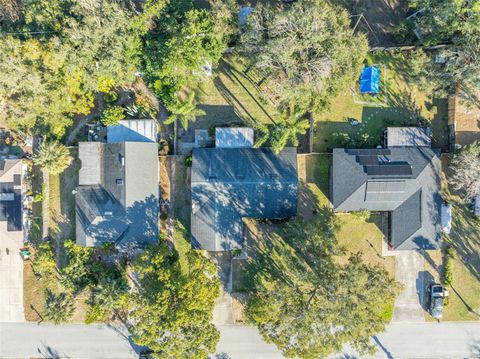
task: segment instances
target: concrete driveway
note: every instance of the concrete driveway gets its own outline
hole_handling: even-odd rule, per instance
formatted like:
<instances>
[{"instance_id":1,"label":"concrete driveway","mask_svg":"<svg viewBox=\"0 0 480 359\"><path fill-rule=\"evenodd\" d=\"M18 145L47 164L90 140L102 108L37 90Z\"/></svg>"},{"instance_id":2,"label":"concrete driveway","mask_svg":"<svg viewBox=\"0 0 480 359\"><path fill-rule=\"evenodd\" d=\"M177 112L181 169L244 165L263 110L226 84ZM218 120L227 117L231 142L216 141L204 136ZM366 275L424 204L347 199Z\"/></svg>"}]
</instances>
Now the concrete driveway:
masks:
<instances>
[{"instance_id":1,"label":"concrete driveway","mask_svg":"<svg viewBox=\"0 0 480 359\"><path fill-rule=\"evenodd\" d=\"M396 280L402 284L404 288L398 297L395 303L394 313L392 322L424 322L425 319L423 307L424 303L424 257L417 251L397 251L395 255L396 259Z\"/></svg>"},{"instance_id":2,"label":"concrete driveway","mask_svg":"<svg viewBox=\"0 0 480 359\"><path fill-rule=\"evenodd\" d=\"M0 322L25 322L23 306L23 261L19 254L19 249L22 245L22 240L13 236L2 235L0 230L0 318Z\"/></svg>"}]
</instances>

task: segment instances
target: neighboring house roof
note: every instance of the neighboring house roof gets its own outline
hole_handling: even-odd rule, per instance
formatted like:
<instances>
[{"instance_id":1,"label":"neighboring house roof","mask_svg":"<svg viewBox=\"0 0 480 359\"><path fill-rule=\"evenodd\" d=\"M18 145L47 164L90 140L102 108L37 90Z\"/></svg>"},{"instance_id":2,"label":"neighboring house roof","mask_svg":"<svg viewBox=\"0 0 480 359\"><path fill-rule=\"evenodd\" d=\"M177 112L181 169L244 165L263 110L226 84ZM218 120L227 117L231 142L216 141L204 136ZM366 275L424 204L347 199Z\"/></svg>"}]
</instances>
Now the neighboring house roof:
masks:
<instances>
[{"instance_id":1,"label":"neighboring house roof","mask_svg":"<svg viewBox=\"0 0 480 359\"><path fill-rule=\"evenodd\" d=\"M0 237L3 232L15 232L22 231L22 195L21 191L23 167L22 167L22 159L4 159L0 161Z\"/></svg>"},{"instance_id":2,"label":"neighboring house roof","mask_svg":"<svg viewBox=\"0 0 480 359\"><path fill-rule=\"evenodd\" d=\"M387 127L387 147L431 147L430 133L430 128L408 127Z\"/></svg>"},{"instance_id":3,"label":"neighboring house roof","mask_svg":"<svg viewBox=\"0 0 480 359\"><path fill-rule=\"evenodd\" d=\"M107 142L111 143L116 142L157 142L157 124L155 120L151 119L144 119L140 120L121 120L118 125L110 126L107 127Z\"/></svg>"},{"instance_id":4,"label":"neighboring house roof","mask_svg":"<svg viewBox=\"0 0 480 359\"><path fill-rule=\"evenodd\" d=\"M253 147L254 141L254 132L252 128L243 127L241 128L216 128L215 139L215 147L220 148L242 148L246 147L248 148Z\"/></svg>"},{"instance_id":5,"label":"neighboring house roof","mask_svg":"<svg viewBox=\"0 0 480 359\"><path fill-rule=\"evenodd\" d=\"M158 170L158 149L156 143L140 142L101 143L96 142L79 142L79 157L82 163L79 175L79 186L76 193L77 233L77 244L87 246L96 246L108 241L113 241L119 246L139 246L158 240L158 201L159 193Z\"/></svg>"},{"instance_id":6,"label":"neighboring house roof","mask_svg":"<svg viewBox=\"0 0 480 359\"><path fill-rule=\"evenodd\" d=\"M210 251L221 251L242 248L243 243L242 218L264 218L277 219L290 217L296 215L297 207L298 184L296 153L296 148L286 148L276 156L271 149L263 148L258 149L248 148L198 148L193 150L192 177L192 214L191 221L192 243L196 247Z\"/></svg>"},{"instance_id":7,"label":"neighboring house roof","mask_svg":"<svg viewBox=\"0 0 480 359\"><path fill-rule=\"evenodd\" d=\"M408 147L404 148L374 149L333 149L333 156L331 187L331 199L335 211L357 211L365 209L372 211L391 211L391 241L395 249L438 248L440 240L440 221L442 200L440 195L441 187L440 171L441 165L439 157L435 151L426 147Z\"/></svg>"}]
</instances>

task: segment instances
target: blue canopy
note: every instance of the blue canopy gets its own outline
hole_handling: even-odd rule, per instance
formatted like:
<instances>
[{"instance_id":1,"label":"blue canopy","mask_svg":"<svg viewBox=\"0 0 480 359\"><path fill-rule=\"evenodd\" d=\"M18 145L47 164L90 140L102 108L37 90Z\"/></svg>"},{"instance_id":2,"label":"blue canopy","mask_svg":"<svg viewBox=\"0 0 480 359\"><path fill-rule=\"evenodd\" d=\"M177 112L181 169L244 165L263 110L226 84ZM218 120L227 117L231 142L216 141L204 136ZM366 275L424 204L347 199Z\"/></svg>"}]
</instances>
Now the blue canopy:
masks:
<instances>
[{"instance_id":1,"label":"blue canopy","mask_svg":"<svg viewBox=\"0 0 480 359\"><path fill-rule=\"evenodd\" d=\"M370 67L365 67L362 71L360 78L360 91L363 95L363 93L377 94L379 93L380 79L380 68L373 66L368 66Z\"/></svg>"}]
</instances>

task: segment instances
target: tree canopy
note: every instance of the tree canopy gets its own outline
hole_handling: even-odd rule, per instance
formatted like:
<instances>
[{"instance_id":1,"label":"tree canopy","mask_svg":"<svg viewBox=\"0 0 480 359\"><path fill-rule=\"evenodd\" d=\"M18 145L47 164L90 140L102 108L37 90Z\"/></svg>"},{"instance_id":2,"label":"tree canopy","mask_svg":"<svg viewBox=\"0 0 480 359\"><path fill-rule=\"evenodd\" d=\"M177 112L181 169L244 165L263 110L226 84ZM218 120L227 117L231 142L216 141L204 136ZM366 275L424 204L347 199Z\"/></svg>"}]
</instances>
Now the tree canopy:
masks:
<instances>
[{"instance_id":1,"label":"tree canopy","mask_svg":"<svg viewBox=\"0 0 480 359\"><path fill-rule=\"evenodd\" d=\"M474 142L474 143L462 149L462 150L455 154L451 162L452 174L449 181L455 190L461 191L465 200L470 200L474 199L476 195L480 193L480 177L478 174L478 170L480 167L480 142Z\"/></svg>"},{"instance_id":2,"label":"tree canopy","mask_svg":"<svg viewBox=\"0 0 480 359\"><path fill-rule=\"evenodd\" d=\"M60 139L72 123L75 114L88 114L93 106L94 93L98 91L106 91L105 82L109 88L129 85L135 80L141 53L141 38L148 28L155 11L160 11L164 6L165 0L150 0L140 9L131 6L130 2L121 2L106 0L33 1L1 0L0 9L5 11L5 16L0 21L0 29L8 33L0 38L0 107L5 109L1 114L11 128L27 131L38 129Z\"/></svg>"},{"instance_id":3,"label":"tree canopy","mask_svg":"<svg viewBox=\"0 0 480 359\"><path fill-rule=\"evenodd\" d=\"M240 37L240 51L265 78L263 88L277 104L294 103L306 109L313 107L325 108L334 96L358 75L362 63L366 56L368 45L366 38L363 34L353 34L348 13L342 8L321 0L307 0L296 2L283 8L258 4L247 18L247 22Z\"/></svg>"},{"instance_id":4,"label":"tree canopy","mask_svg":"<svg viewBox=\"0 0 480 359\"><path fill-rule=\"evenodd\" d=\"M260 249L251 260L248 267L254 286L247 304L246 313L248 320L257 325L263 338L268 342L275 343L285 357L315 358L324 357L341 349L343 344L349 343L362 354L370 353L374 350L370 342L370 337L383 330L388 320L384 313L388 305L392 306L399 287L389 276L383 267L366 265L358 254L351 256L345 265L339 263L337 256L343 254L335 239L335 223L330 215L326 214L313 223L304 223L300 221L289 222L281 227L279 235L269 239L261 238Z\"/></svg>"},{"instance_id":5,"label":"tree canopy","mask_svg":"<svg viewBox=\"0 0 480 359\"><path fill-rule=\"evenodd\" d=\"M135 342L140 345L148 346L157 358L178 358L182 357L195 358L205 358L208 354L213 352L219 339L219 334L212 322L214 300L218 296L220 286L214 264L199 252L190 249L186 254L184 259L185 267L181 265L178 252L169 248L164 240L161 244L148 247L144 252L140 254L133 265L133 270L138 274L139 282L139 291L132 296L130 312L130 331Z\"/></svg>"},{"instance_id":6,"label":"tree canopy","mask_svg":"<svg viewBox=\"0 0 480 359\"><path fill-rule=\"evenodd\" d=\"M417 12L417 16L410 20L413 24L420 38L418 41L427 45L436 45L445 42L448 46L442 51L446 58L446 64L437 68L433 73L438 89L452 91L456 86L460 86L471 102L479 105L480 101L477 97L478 87L480 83L480 1L441 0L413 0L409 3Z\"/></svg>"},{"instance_id":7,"label":"tree canopy","mask_svg":"<svg viewBox=\"0 0 480 359\"><path fill-rule=\"evenodd\" d=\"M33 160L36 165L40 167L44 170L51 174L58 174L62 172L67 168L70 163L71 159L69 150L62 144L56 141L52 141L50 142L44 141L40 146L39 150L34 156Z\"/></svg>"},{"instance_id":8,"label":"tree canopy","mask_svg":"<svg viewBox=\"0 0 480 359\"><path fill-rule=\"evenodd\" d=\"M142 60L143 68L146 74L147 81L155 91L158 96L168 105L176 100L177 92L185 88L195 89L204 75L203 67L208 64L215 65L218 61L226 45L225 32L219 31L216 21L218 12L195 9L191 0L180 0L170 3L154 22L154 30L144 36Z\"/></svg>"}]
</instances>

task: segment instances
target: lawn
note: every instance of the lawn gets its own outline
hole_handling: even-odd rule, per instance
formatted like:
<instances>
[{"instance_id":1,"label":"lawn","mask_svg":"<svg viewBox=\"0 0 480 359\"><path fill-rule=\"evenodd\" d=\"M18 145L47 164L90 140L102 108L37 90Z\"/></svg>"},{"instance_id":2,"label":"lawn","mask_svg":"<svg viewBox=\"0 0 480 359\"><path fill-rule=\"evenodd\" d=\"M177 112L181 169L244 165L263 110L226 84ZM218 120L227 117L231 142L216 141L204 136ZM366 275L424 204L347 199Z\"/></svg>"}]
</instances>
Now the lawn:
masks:
<instances>
[{"instance_id":1,"label":"lawn","mask_svg":"<svg viewBox=\"0 0 480 359\"><path fill-rule=\"evenodd\" d=\"M463 203L458 194L451 192L447 185L446 177L449 173L448 164L448 158L444 155L442 163L444 168L443 183L443 196L452 206L452 229L449 235L444 235L444 245L451 245L454 251L453 268L453 284L448 287L450 293L449 304L445 307L443 321L467 321L480 319L480 230L480 221L474 217L472 211L468 204ZM441 251L429 251L426 256L425 270L431 274L436 281L440 281L443 271ZM426 314L427 321L433 319Z\"/></svg>"},{"instance_id":2,"label":"lawn","mask_svg":"<svg viewBox=\"0 0 480 359\"><path fill-rule=\"evenodd\" d=\"M379 215L373 215L368 220L352 214L336 215L340 225L336 236L339 245L346 250L345 256L339 257L339 262L344 263L352 253L361 252L362 256L366 263L383 265L390 274L394 276L395 262L394 257L381 257L383 236L381 229L381 219ZM298 170L300 183L299 190L298 215L307 222L317 219L325 214L325 210L329 211L330 203L328 198L329 184L329 171L331 156L324 153L324 155L297 155ZM274 237L283 224L279 223L262 222L249 219L244 221L246 229L247 254L254 255L255 242ZM249 286L242 274L244 264L239 260L235 260L233 268L233 284L234 290L243 291L248 290Z\"/></svg>"},{"instance_id":3,"label":"lawn","mask_svg":"<svg viewBox=\"0 0 480 359\"><path fill-rule=\"evenodd\" d=\"M73 160L69 167L61 175L50 175L50 189L49 193L50 209L50 231L54 245L57 262L59 267L63 266L66 260L64 251L63 242L68 239L75 239L75 197L73 192L78 184L78 172L80 168L80 163L78 160ZM45 297L44 292L47 285L54 290L60 289L60 285L53 283L45 283L41 278L36 278L32 270L30 262L26 262L24 269L24 306L26 319L29 321L40 321L43 310ZM70 322L83 322L87 308L85 301L89 295L86 291L76 296L76 310ZM71 150L71 155L74 159L78 156L76 150Z\"/></svg>"},{"instance_id":4,"label":"lawn","mask_svg":"<svg viewBox=\"0 0 480 359\"><path fill-rule=\"evenodd\" d=\"M420 90L408 81L403 74L407 71L404 64L397 57L387 52L371 55L369 61L374 64L384 64L387 69L385 76L386 88L381 89L383 95L387 101L387 105L379 107L355 103L349 86L333 100L331 108L327 112L313 114L317 123L315 129L314 152L324 152L333 148L346 146L357 147L368 147L372 148L378 145L382 145L382 132L388 126L409 126L428 125L432 131L432 140L433 146L444 150L448 150L448 128L447 121L448 115L447 100L434 98L428 93ZM348 120L355 120L360 123L356 126L352 126ZM352 84L355 88L359 84Z\"/></svg>"},{"instance_id":5,"label":"lawn","mask_svg":"<svg viewBox=\"0 0 480 359\"><path fill-rule=\"evenodd\" d=\"M191 175L191 168L184 165L184 156L179 156L175 165L175 181L174 204L174 213L176 219L186 231L186 233L190 233L191 199L190 179Z\"/></svg>"},{"instance_id":6,"label":"lawn","mask_svg":"<svg viewBox=\"0 0 480 359\"><path fill-rule=\"evenodd\" d=\"M199 95L200 98L198 107L205 111L207 115L198 117L196 121L195 127L206 129L217 126L240 125L244 125L254 127L259 123L271 123L277 114L275 109L271 102L261 93L257 84L261 80L254 75L254 71L249 71L235 55L225 55L221 61L216 71L216 76L205 82L202 86Z\"/></svg>"}]
</instances>

